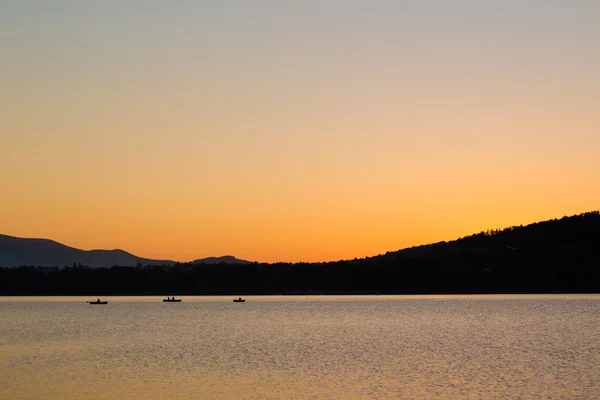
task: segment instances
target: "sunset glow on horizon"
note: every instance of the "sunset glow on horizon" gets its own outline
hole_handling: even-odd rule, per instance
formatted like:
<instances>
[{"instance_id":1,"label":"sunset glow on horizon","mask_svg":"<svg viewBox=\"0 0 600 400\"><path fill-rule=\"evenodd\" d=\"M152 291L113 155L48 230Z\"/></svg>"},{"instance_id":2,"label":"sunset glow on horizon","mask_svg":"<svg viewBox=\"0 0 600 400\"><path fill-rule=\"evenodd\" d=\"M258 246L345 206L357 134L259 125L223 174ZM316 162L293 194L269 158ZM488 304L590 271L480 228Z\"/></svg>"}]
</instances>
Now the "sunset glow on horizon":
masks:
<instances>
[{"instance_id":1,"label":"sunset glow on horizon","mask_svg":"<svg viewBox=\"0 0 600 400\"><path fill-rule=\"evenodd\" d=\"M0 4L0 194L0 235L49 238L80 249L123 249L141 257L182 261L229 254L241 259L261 261L328 261L370 256L411 246L449 240L485 230L535 222L600 209L600 1L440 1L303 1L290 4L273 0L230 3L211 1L107 1L91 3L62 0L34 3L9 0Z\"/></svg>"}]
</instances>

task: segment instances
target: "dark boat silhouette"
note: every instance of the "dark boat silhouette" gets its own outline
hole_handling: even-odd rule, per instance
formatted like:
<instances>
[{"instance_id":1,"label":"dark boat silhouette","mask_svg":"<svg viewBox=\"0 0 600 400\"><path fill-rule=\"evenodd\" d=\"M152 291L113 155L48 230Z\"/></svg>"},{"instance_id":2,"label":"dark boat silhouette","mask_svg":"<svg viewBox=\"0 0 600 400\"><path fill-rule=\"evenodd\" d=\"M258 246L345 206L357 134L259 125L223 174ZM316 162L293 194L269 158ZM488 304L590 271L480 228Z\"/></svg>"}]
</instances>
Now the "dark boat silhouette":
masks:
<instances>
[{"instance_id":1,"label":"dark boat silhouette","mask_svg":"<svg viewBox=\"0 0 600 400\"><path fill-rule=\"evenodd\" d=\"M100 299L95 300L97 301L89 301L86 303L91 304L95 304L104 305L108 303L108 301L100 301Z\"/></svg>"},{"instance_id":2,"label":"dark boat silhouette","mask_svg":"<svg viewBox=\"0 0 600 400\"><path fill-rule=\"evenodd\" d=\"M243 299L240 297L237 299L233 299L233 302L245 302L245 299Z\"/></svg>"},{"instance_id":3,"label":"dark boat silhouette","mask_svg":"<svg viewBox=\"0 0 600 400\"><path fill-rule=\"evenodd\" d=\"M174 297L172 298L163 299L163 302L180 302L183 300L179 299L175 299Z\"/></svg>"}]
</instances>

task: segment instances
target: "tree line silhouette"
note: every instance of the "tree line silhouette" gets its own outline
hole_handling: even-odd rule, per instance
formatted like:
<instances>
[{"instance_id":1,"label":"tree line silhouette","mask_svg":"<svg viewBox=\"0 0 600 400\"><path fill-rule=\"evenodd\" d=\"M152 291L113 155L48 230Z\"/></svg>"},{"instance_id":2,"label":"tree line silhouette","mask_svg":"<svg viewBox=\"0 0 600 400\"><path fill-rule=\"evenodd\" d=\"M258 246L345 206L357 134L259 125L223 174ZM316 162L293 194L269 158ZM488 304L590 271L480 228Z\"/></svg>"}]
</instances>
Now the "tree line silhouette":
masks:
<instances>
[{"instance_id":1,"label":"tree line silhouette","mask_svg":"<svg viewBox=\"0 0 600 400\"><path fill-rule=\"evenodd\" d=\"M80 265L65 267L46 267L24 266L13 268L0 268L0 295L72 295L183 294L206 295L341 293L422 294L497 293L600 293L600 212L595 211L533 224L483 232L449 242L443 242L415 247L367 258L323 263L177 264L173 266L121 266L93 269Z\"/></svg>"}]
</instances>

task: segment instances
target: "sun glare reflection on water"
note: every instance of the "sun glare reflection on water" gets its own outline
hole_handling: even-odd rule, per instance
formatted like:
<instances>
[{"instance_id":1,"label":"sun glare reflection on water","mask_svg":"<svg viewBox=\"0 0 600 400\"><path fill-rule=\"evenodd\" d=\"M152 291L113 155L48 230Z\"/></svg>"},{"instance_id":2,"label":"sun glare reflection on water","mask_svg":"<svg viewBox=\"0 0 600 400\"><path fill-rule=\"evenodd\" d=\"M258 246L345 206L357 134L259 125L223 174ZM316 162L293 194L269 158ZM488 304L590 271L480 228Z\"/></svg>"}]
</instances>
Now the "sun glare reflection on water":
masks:
<instances>
[{"instance_id":1,"label":"sun glare reflection on water","mask_svg":"<svg viewBox=\"0 0 600 400\"><path fill-rule=\"evenodd\" d=\"M230 297L183 297L183 303L163 304L160 297L108 297L106 306L89 306L84 297L0 298L0 399L187 399L340 398L600 398L600 352L597 336L600 326L600 295L549 295L545 296L373 296L247 297L247 303L235 304Z\"/></svg>"}]
</instances>

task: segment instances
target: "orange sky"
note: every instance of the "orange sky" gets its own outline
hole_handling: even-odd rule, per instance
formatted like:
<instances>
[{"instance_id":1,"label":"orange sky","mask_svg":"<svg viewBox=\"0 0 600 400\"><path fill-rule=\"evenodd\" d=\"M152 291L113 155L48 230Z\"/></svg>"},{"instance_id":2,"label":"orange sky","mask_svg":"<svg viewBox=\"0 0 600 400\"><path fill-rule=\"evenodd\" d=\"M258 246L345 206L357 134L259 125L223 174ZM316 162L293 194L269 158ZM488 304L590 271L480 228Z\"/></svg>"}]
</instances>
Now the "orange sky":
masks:
<instances>
[{"instance_id":1,"label":"orange sky","mask_svg":"<svg viewBox=\"0 0 600 400\"><path fill-rule=\"evenodd\" d=\"M369 256L409 246L455 238L482 230L532 222L600 208L600 80L597 73L600 69L600 6L595 1L526 3L509 0L487 5L459 1L451 8L442 0L404 3L387 1L322 3L310 0L292 6L264 0L232 9L209 3L167 5L109 1L94 5L57 2L51 9L8 1L0 7L0 181L0 234L50 238L78 248L123 248L139 256L183 260L228 254L257 261L319 261Z\"/></svg>"}]
</instances>

